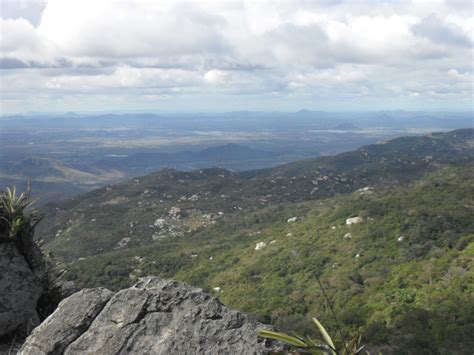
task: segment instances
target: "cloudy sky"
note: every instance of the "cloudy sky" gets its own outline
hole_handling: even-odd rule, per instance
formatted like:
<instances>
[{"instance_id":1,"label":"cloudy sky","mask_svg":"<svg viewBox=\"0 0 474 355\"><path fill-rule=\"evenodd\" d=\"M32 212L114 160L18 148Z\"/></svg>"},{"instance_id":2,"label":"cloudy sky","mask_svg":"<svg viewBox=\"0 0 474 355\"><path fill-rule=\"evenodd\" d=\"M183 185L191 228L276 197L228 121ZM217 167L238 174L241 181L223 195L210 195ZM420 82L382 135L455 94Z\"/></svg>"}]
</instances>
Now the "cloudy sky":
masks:
<instances>
[{"instance_id":1,"label":"cloudy sky","mask_svg":"<svg viewBox=\"0 0 474 355\"><path fill-rule=\"evenodd\" d=\"M246 1L86 0L1 0L1 113L36 111L113 111L168 110L175 111L284 110L315 109L339 111L351 110L407 109L472 110L474 18L471 0L336 0Z\"/></svg>"}]
</instances>

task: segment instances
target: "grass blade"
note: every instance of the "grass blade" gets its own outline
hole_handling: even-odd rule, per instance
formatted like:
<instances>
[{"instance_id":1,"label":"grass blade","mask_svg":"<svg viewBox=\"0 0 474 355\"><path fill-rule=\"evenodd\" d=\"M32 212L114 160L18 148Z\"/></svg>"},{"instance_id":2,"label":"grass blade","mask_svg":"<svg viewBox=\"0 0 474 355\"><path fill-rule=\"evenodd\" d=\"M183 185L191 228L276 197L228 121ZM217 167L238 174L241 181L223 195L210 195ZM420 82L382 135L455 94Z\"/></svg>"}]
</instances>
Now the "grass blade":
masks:
<instances>
[{"instance_id":1,"label":"grass blade","mask_svg":"<svg viewBox=\"0 0 474 355\"><path fill-rule=\"evenodd\" d=\"M284 333L276 332L268 330L261 330L260 332L259 330L259 335L263 337L281 341L286 343L292 345L302 348L306 348L309 346L308 345L299 339L295 337L288 335Z\"/></svg>"},{"instance_id":2,"label":"grass blade","mask_svg":"<svg viewBox=\"0 0 474 355\"><path fill-rule=\"evenodd\" d=\"M336 349L334 344L331 338L323 326L317 319L313 317L313 322L315 323L324 339L327 344L331 348L332 352L334 355L336 354L335 349Z\"/></svg>"}]
</instances>

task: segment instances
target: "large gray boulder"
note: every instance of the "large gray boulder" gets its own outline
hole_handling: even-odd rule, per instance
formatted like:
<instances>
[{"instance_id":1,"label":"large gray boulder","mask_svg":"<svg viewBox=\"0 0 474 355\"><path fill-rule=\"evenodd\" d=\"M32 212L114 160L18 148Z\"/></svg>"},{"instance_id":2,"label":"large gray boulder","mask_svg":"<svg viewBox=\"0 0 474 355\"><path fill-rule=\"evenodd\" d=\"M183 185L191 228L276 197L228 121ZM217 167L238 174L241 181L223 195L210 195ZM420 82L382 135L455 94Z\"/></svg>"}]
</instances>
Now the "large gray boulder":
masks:
<instances>
[{"instance_id":1,"label":"large gray boulder","mask_svg":"<svg viewBox=\"0 0 474 355\"><path fill-rule=\"evenodd\" d=\"M113 293L105 289L85 289L63 300L56 311L47 318L27 339L20 352L24 355L60 354L250 354L259 354L282 350L281 346L271 341L258 337L257 331L266 327L243 313L226 308L216 299L201 290L179 282L152 277L142 279L132 287Z\"/></svg>"},{"instance_id":2,"label":"large gray boulder","mask_svg":"<svg viewBox=\"0 0 474 355\"><path fill-rule=\"evenodd\" d=\"M42 293L42 284L38 275L32 270L24 257L19 252L13 243L0 243L0 337L8 334L18 329L22 329L25 333L40 322L36 309L37 303Z\"/></svg>"}]
</instances>

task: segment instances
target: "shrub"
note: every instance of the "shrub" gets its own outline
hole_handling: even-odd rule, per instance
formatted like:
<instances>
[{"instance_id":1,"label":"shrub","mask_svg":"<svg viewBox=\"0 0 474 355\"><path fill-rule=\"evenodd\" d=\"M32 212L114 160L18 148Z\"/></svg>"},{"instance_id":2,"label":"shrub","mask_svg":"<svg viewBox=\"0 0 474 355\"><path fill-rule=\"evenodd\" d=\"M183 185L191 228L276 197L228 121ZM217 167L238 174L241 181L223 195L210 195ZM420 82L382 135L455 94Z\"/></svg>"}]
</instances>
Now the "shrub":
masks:
<instances>
[{"instance_id":1,"label":"shrub","mask_svg":"<svg viewBox=\"0 0 474 355\"><path fill-rule=\"evenodd\" d=\"M262 337L281 341L294 347L297 351L297 353L316 354L345 355L352 355L361 354L366 347L360 344L362 338L358 335L347 343L344 341L343 347L337 349L333 340L321 323L314 317L312 320L322 336L321 339L314 339L308 336L301 336L297 334L289 335L284 333L267 330L261 330L258 334Z\"/></svg>"},{"instance_id":2,"label":"shrub","mask_svg":"<svg viewBox=\"0 0 474 355\"><path fill-rule=\"evenodd\" d=\"M28 260L28 255L33 243L34 230L36 225L42 219L36 210L29 210L34 201L30 200L31 185L28 185L28 190L17 195L16 187L6 189L0 193L0 242L14 242L19 252Z\"/></svg>"}]
</instances>

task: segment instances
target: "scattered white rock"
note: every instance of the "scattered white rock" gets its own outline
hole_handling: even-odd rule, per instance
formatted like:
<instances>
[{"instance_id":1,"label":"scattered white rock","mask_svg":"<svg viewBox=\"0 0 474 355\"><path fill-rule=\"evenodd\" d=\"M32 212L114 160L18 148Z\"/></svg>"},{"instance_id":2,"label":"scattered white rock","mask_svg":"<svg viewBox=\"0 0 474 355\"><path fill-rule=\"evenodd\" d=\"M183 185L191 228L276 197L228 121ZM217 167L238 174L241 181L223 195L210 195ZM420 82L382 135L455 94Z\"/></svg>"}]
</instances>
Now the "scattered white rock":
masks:
<instances>
[{"instance_id":1,"label":"scattered white rock","mask_svg":"<svg viewBox=\"0 0 474 355\"><path fill-rule=\"evenodd\" d=\"M287 232L286 237L291 237L292 235L292 233L288 233Z\"/></svg>"},{"instance_id":2,"label":"scattered white rock","mask_svg":"<svg viewBox=\"0 0 474 355\"><path fill-rule=\"evenodd\" d=\"M331 229L334 230L336 229L336 226L331 226Z\"/></svg>"},{"instance_id":3,"label":"scattered white rock","mask_svg":"<svg viewBox=\"0 0 474 355\"><path fill-rule=\"evenodd\" d=\"M351 233L346 233L343 238L344 239L351 239L352 237Z\"/></svg>"},{"instance_id":4,"label":"scattered white rock","mask_svg":"<svg viewBox=\"0 0 474 355\"><path fill-rule=\"evenodd\" d=\"M209 256L209 260L213 260L213 259L212 255L210 258Z\"/></svg>"},{"instance_id":5,"label":"scattered white rock","mask_svg":"<svg viewBox=\"0 0 474 355\"><path fill-rule=\"evenodd\" d=\"M152 240L155 241L166 238L168 236L160 234L156 233L155 232L152 236Z\"/></svg>"},{"instance_id":6,"label":"scattered white rock","mask_svg":"<svg viewBox=\"0 0 474 355\"><path fill-rule=\"evenodd\" d=\"M178 207L171 207L168 213L171 217L178 218L179 218L179 214L181 213L181 209Z\"/></svg>"},{"instance_id":7,"label":"scattered white rock","mask_svg":"<svg viewBox=\"0 0 474 355\"><path fill-rule=\"evenodd\" d=\"M159 218L154 222L154 226L157 227L163 227L165 224L165 219L163 218Z\"/></svg>"},{"instance_id":8,"label":"scattered white rock","mask_svg":"<svg viewBox=\"0 0 474 355\"><path fill-rule=\"evenodd\" d=\"M221 287L215 287L214 286L213 291L218 292L222 291L221 290Z\"/></svg>"},{"instance_id":9,"label":"scattered white rock","mask_svg":"<svg viewBox=\"0 0 474 355\"><path fill-rule=\"evenodd\" d=\"M123 196L120 196L104 202L100 205L106 206L104 205L114 205L128 202L129 200L128 198Z\"/></svg>"},{"instance_id":10,"label":"scattered white rock","mask_svg":"<svg viewBox=\"0 0 474 355\"><path fill-rule=\"evenodd\" d=\"M95 222L97 220L95 219L91 219L91 222Z\"/></svg>"},{"instance_id":11,"label":"scattered white rock","mask_svg":"<svg viewBox=\"0 0 474 355\"><path fill-rule=\"evenodd\" d=\"M360 257L360 253L357 253L355 256L355 258L359 258Z\"/></svg>"},{"instance_id":12,"label":"scattered white rock","mask_svg":"<svg viewBox=\"0 0 474 355\"><path fill-rule=\"evenodd\" d=\"M404 238L404 236L399 236L397 240L399 242L403 242Z\"/></svg>"},{"instance_id":13,"label":"scattered white rock","mask_svg":"<svg viewBox=\"0 0 474 355\"><path fill-rule=\"evenodd\" d=\"M296 222L298 219L298 217L293 217L291 218L290 218L287 220L287 224L288 223Z\"/></svg>"},{"instance_id":14,"label":"scattered white rock","mask_svg":"<svg viewBox=\"0 0 474 355\"><path fill-rule=\"evenodd\" d=\"M122 248L128 245L128 244L131 240L132 239L128 237L124 237L124 238L120 240L117 244L117 248Z\"/></svg>"},{"instance_id":15,"label":"scattered white rock","mask_svg":"<svg viewBox=\"0 0 474 355\"><path fill-rule=\"evenodd\" d=\"M355 217L353 217L346 219L346 225L359 224L363 223L363 218L359 216Z\"/></svg>"},{"instance_id":16,"label":"scattered white rock","mask_svg":"<svg viewBox=\"0 0 474 355\"><path fill-rule=\"evenodd\" d=\"M264 242L258 242L256 245L255 250L258 251L263 249L266 248L267 244Z\"/></svg>"},{"instance_id":17,"label":"scattered white rock","mask_svg":"<svg viewBox=\"0 0 474 355\"><path fill-rule=\"evenodd\" d=\"M200 198L200 196L196 194L192 195L192 196L188 198L188 200L194 202L194 201L198 201Z\"/></svg>"},{"instance_id":18,"label":"scattered white rock","mask_svg":"<svg viewBox=\"0 0 474 355\"><path fill-rule=\"evenodd\" d=\"M191 258L195 258L199 255L197 254L191 254L190 256Z\"/></svg>"},{"instance_id":19,"label":"scattered white rock","mask_svg":"<svg viewBox=\"0 0 474 355\"><path fill-rule=\"evenodd\" d=\"M223 216L224 214L224 212L219 211L218 214L219 216Z\"/></svg>"},{"instance_id":20,"label":"scattered white rock","mask_svg":"<svg viewBox=\"0 0 474 355\"><path fill-rule=\"evenodd\" d=\"M269 242L269 244L273 244L276 243L276 240L273 240Z\"/></svg>"},{"instance_id":21,"label":"scattered white rock","mask_svg":"<svg viewBox=\"0 0 474 355\"><path fill-rule=\"evenodd\" d=\"M138 256L134 256L134 257L133 259L140 263L144 261L145 259L144 257Z\"/></svg>"},{"instance_id":22,"label":"scattered white rock","mask_svg":"<svg viewBox=\"0 0 474 355\"><path fill-rule=\"evenodd\" d=\"M362 195L363 194L368 194L373 193L373 188L368 186L366 187L364 187L357 190L355 191Z\"/></svg>"}]
</instances>

